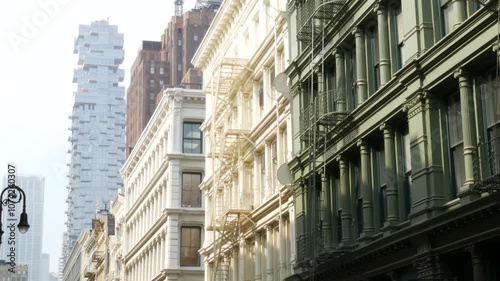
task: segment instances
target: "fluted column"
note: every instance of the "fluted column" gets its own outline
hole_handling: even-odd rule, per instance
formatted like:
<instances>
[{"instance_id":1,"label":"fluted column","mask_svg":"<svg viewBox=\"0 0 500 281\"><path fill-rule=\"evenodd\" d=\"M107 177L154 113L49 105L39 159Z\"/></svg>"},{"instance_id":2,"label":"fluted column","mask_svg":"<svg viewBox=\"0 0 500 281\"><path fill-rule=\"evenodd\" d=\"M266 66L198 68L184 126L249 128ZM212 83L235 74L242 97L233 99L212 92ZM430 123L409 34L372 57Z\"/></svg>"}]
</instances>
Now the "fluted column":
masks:
<instances>
[{"instance_id":1,"label":"fluted column","mask_svg":"<svg viewBox=\"0 0 500 281\"><path fill-rule=\"evenodd\" d=\"M378 30L379 54L380 83L382 85L386 84L390 79L390 63L389 46L388 17L387 8L385 5L377 4L375 10L377 14Z\"/></svg>"},{"instance_id":2,"label":"fluted column","mask_svg":"<svg viewBox=\"0 0 500 281\"><path fill-rule=\"evenodd\" d=\"M370 173L371 169L370 164L370 149L367 143L363 139L357 143L360 149L361 170L360 185L363 199L362 203L363 221L363 231L360 236L365 239L373 235L374 231L373 199L373 195L371 181Z\"/></svg>"},{"instance_id":3,"label":"fluted column","mask_svg":"<svg viewBox=\"0 0 500 281\"><path fill-rule=\"evenodd\" d=\"M357 85L358 105L364 102L367 98L367 78L366 71L365 38L366 36L362 29L356 27L353 32L355 37L356 53L356 73L357 78L356 85Z\"/></svg>"},{"instance_id":4,"label":"fluted column","mask_svg":"<svg viewBox=\"0 0 500 281\"><path fill-rule=\"evenodd\" d=\"M457 28L466 18L466 5L465 0L453 0L453 9L455 21L454 26L454 28Z\"/></svg>"},{"instance_id":5,"label":"fluted column","mask_svg":"<svg viewBox=\"0 0 500 281\"><path fill-rule=\"evenodd\" d=\"M332 201L331 190L329 184L329 179L327 178L327 174L323 171L321 175L322 201L321 199L323 218L323 234L324 250L327 252L333 251L333 238L332 215Z\"/></svg>"},{"instance_id":6,"label":"fluted column","mask_svg":"<svg viewBox=\"0 0 500 281\"><path fill-rule=\"evenodd\" d=\"M273 281L273 252L273 228L267 224L266 229L266 280L269 281Z\"/></svg>"},{"instance_id":7,"label":"fluted column","mask_svg":"<svg viewBox=\"0 0 500 281\"><path fill-rule=\"evenodd\" d=\"M387 187L387 204L388 214L386 222L384 227L391 227L397 225L399 222L399 209L398 198L396 166L395 150L394 137L394 132L392 127L385 122L380 128L383 132L384 138L384 145L385 167L385 176Z\"/></svg>"},{"instance_id":8,"label":"fluted column","mask_svg":"<svg viewBox=\"0 0 500 281\"><path fill-rule=\"evenodd\" d=\"M475 127L474 119L475 121L474 106L473 108L474 103L472 89L472 82L469 74L461 69L459 69L454 74L455 78L458 78L459 82L461 110L460 113L462 123L463 137L464 164L465 180L462 187L460 187L458 194L462 202L467 202L479 198L478 194L473 189L474 182L473 163L474 150L476 146Z\"/></svg>"},{"instance_id":9,"label":"fluted column","mask_svg":"<svg viewBox=\"0 0 500 281\"><path fill-rule=\"evenodd\" d=\"M255 235L255 279L256 281L260 281L262 280L261 263L262 262L261 259L262 250L261 245L262 240L261 235L258 231Z\"/></svg>"},{"instance_id":10,"label":"fluted column","mask_svg":"<svg viewBox=\"0 0 500 281\"><path fill-rule=\"evenodd\" d=\"M337 106L337 110L342 112L346 110L346 87L345 72L345 57L343 51L339 49L335 49L335 53L336 83L336 100Z\"/></svg>"},{"instance_id":11,"label":"fluted column","mask_svg":"<svg viewBox=\"0 0 500 281\"><path fill-rule=\"evenodd\" d=\"M351 205L350 190L349 186L348 171L348 164L343 156L340 156L336 159L339 161L340 175L340 181L341 195L340 202L342 210L341 217L342 233L342 237L340 247L347 247L351 245L352 241L352 230Z\"/></svg>"}]
</instances>

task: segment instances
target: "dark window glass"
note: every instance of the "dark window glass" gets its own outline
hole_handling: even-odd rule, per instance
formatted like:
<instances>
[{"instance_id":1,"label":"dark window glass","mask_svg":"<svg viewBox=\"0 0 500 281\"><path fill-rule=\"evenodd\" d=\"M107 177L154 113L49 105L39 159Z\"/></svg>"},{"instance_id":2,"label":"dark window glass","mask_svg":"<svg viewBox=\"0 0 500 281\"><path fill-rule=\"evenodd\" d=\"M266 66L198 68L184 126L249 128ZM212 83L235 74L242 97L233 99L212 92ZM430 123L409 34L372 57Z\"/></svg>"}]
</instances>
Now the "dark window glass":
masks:
<instances>
[{"instance_id":1,"label":"dark window glass","mask_svg":"<svg viewBox=\"0 0 500 281\"><path fill-rule=\"evenodd\" d=\"M187 153L202 154L202 133L200 129L201 123L193 122L184 122L183 131L183 153Z\"/></svg>"},{"instance_id":2,"label":"dark window glass","mask_svg":"<svg viewBox=\"0 0 500 281\"><path fill-rule=\"evenodd\" d=\"M463 136L461 114L461 106L459 93L456 93L448 97L447 117L448 137L450 152L450 159L452 180L453 194L455 195L459 188L463 185L465 180L464 176L465 170L464 166L463 141Z\"/></svg>"},{"instance_id":3,"label":"dark window glass","mask_svg":"<svg viewBox=\"0 0 500 281\"><path fill-rule=\"evenodd\" d=\"M182 173L182 207L201 207L201 191L198 186L201 184L201 180L202 176L201 173Z\"/></svg>"},{"instance_id":4,"label":"dark window glass","mask_svg":"<svg viewBox=\"0 0 500 281\"><path fill-rule=\"evenodd\" d=\"M201 247L201 227L181 227L181 241L180 266L200 266L200 256L198 252Z\"/></svg>"}]
</instances>

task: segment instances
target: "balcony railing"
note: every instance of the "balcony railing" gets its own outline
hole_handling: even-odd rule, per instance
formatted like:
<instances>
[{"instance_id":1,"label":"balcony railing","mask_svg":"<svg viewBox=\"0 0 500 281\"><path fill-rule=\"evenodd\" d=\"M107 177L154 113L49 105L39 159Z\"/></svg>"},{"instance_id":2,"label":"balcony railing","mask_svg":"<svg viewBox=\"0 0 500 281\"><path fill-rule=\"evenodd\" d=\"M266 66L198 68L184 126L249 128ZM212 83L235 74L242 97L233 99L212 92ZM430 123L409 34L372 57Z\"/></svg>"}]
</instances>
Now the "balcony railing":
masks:
<instances>
[{"instance_id":1,"label":"balcony railing","mask_svg":"<svg viewBox=\"0 0 500 281\"><path fill-rule=\"evenodd\" d=\"M299 118L301 137L302 141L312 141L324 135L324 130L322 130L317 126L320 125L327 126L329 130L333 129L343 120L348 116L350 112L346 111L345 94L343 89L336 89L317 93L314 101L303 109Z\"/></svg>"},{"instance_id":2,"label":"balcony railing","mask_svg":"<svg viewBox=\"0 0 500 281\"><path fill-rule=\"evenodd\" d=\"M500 190L500 137L496 137L490 141L478 145L474 152L474 160L473 164L475 184L474 188L479 191L495 192Z\"/></svg>"},{"instance_id":3,"label":"balcony railing","mask_svg":"<svg viewBox=\"0 0 500 281\"><path fill-rule=\"evenodd\" d=\"M299 28L297 34L297 39L303 42L310 43L315 36L321 33L325 25L336 18L346 1L344 0L303 0L299 12Z\"/></svg>"}]
</instances>

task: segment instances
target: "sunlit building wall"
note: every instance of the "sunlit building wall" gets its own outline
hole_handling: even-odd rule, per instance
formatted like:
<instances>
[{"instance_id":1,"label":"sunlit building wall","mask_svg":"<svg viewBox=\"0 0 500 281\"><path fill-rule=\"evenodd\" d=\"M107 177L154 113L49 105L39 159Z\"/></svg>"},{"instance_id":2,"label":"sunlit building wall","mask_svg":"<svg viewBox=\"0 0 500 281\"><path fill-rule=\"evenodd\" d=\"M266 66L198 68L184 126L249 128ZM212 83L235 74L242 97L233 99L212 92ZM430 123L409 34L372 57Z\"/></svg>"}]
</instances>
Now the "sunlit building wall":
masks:
<instances>
[{"instance_id":1,"label":"sunlit building wall","mask_svg":"<svg viewBox=\"0 0 500 281\"><path fill-rule=\"evenodd\" d=\"M204 237L204 205L199 185L204 175L204 148L202 134L200 128L205 116L205 96L200 90L176 88L168 88L162 93L162 97L154 113L121 171L125 187L125 228L122 230L125 236L123 255L125 263L125 280L145 281L150 280L160 280L199 281L203 280L203 260L198 252Z\"/></svg>"},{"instance_id":2,"label":"sunlit building wall","mask_svg":"<svg viewBox=\"0 0 500 281\"><path fill-rule=\"evenodd\" d=\"M204 256L205 280L281 280L292 274L292 263L295 257L293 224L294 220L293 198L287 186L278 181L278 168L291 159L290 107L288 99L275 88L276 76L285 70L288 63L287 57L288 44L286 12L284 1L224 1L193 60L193 64L203 71L203 89L207 96L207 115L202 127L206 150L206 172L201 188L204 192L204 201L207 208L205 224L205 239L200 253Z\"/></svg>"}]
</instances>

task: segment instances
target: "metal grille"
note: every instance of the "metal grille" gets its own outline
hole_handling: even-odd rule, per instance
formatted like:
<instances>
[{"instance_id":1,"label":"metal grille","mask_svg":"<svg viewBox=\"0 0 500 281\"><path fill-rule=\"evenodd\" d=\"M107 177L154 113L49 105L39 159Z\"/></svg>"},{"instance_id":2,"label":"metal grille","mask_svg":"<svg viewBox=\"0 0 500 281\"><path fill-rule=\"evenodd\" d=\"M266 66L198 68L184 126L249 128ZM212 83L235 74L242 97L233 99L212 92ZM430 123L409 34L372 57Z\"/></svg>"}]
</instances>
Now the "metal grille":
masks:
<instances>
[{"instance_id":1,"label":"metal grille","mask_svg":"<svg viewBox=\"0 0 500 281\"><path fill-rule=\"evenodd\" d=\"M495 192L500 190L500 137L496 137L496 138L486 143L478 145L474 152L474 161L473 165L474 173L474 178L476 183L474 187L475 189L480 191Z\"/></svg>"}]
</instances>

